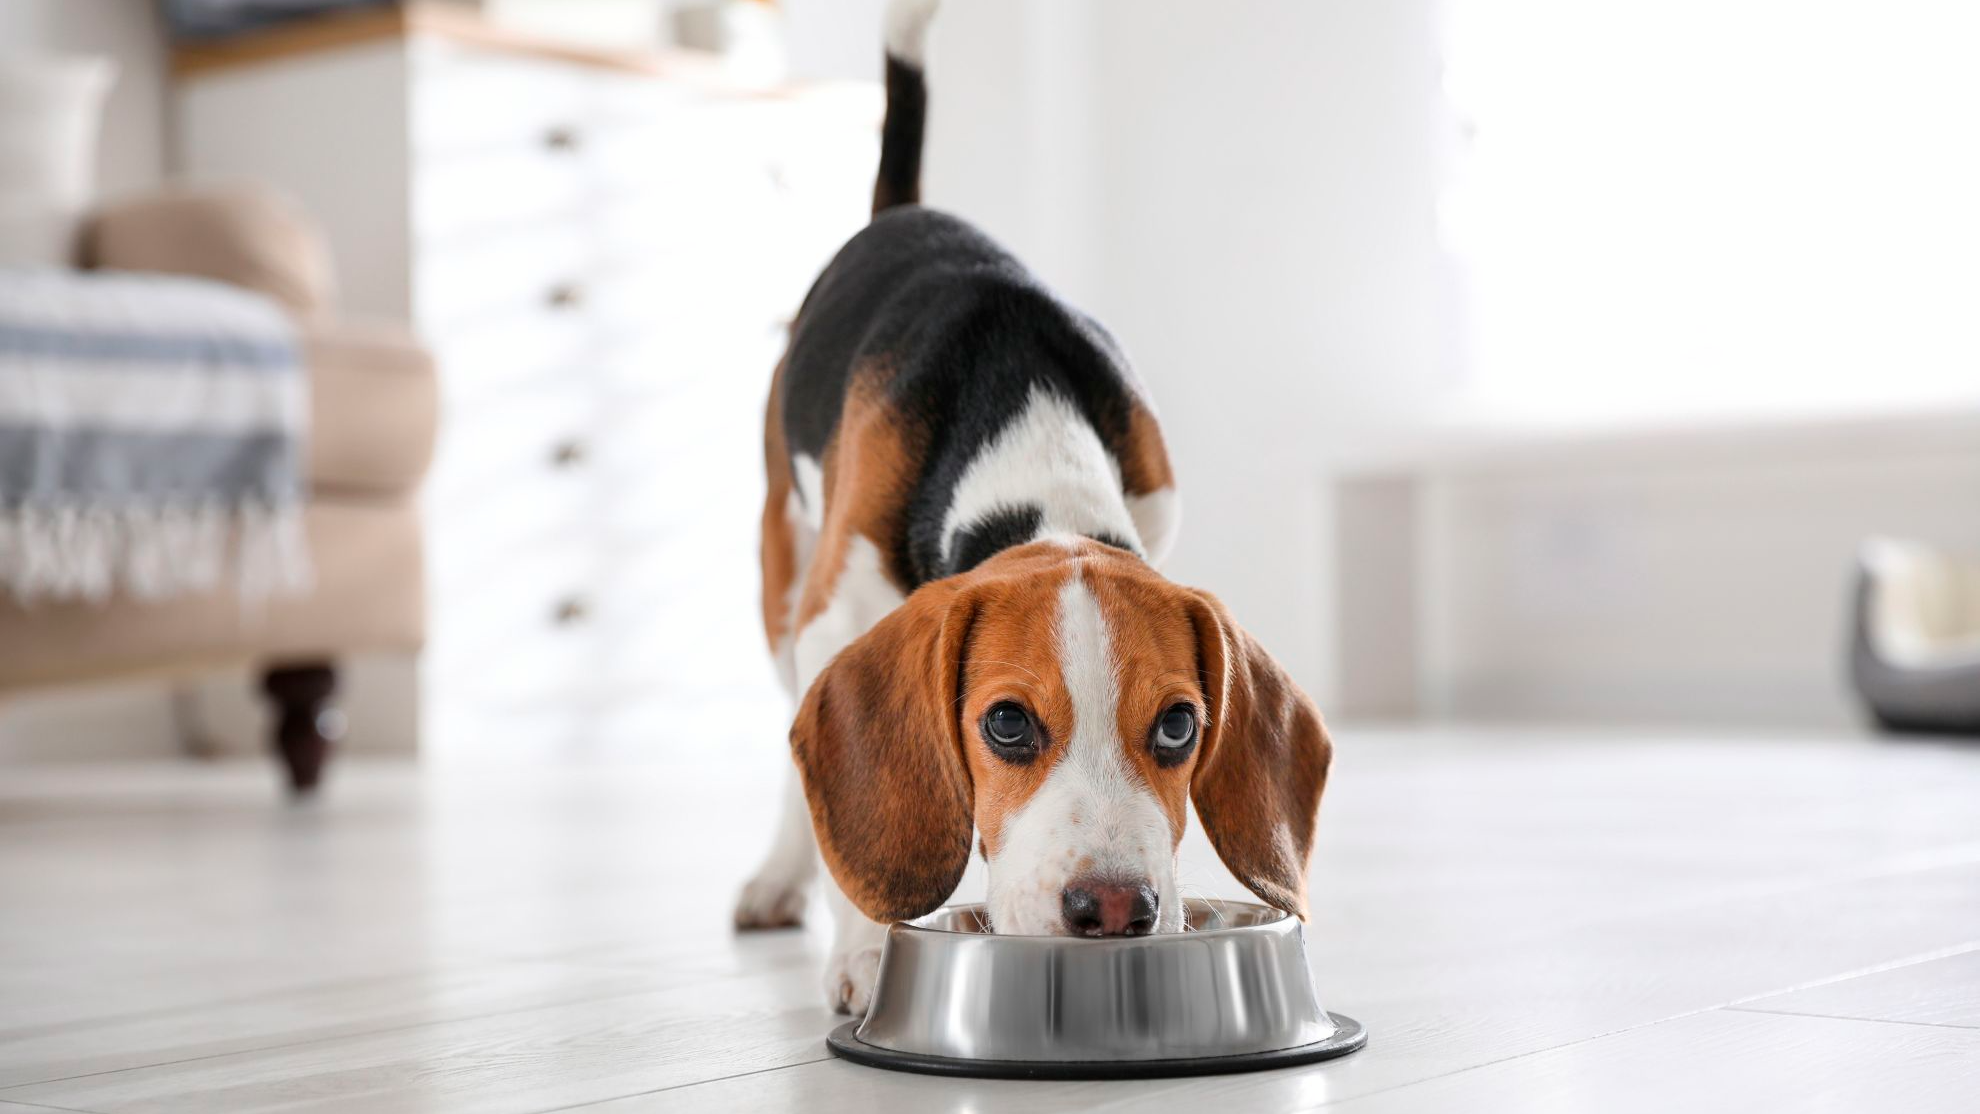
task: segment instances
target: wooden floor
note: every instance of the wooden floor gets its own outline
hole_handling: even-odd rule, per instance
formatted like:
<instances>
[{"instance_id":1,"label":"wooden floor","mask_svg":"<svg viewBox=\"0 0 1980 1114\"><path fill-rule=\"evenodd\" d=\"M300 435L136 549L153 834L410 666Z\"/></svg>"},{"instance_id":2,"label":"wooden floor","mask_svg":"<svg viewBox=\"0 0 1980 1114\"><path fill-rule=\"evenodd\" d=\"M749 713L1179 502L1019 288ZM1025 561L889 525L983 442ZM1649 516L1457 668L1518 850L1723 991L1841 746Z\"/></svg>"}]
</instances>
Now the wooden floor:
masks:
<instances>
[{"instance_id":1,"label":"wooden floor","mask_svg":"<svg viewBox=\"0 0 1980 1114\"><path fill-rule=\"evenodd\" d=\"M1310 941L1325 1002L1366 1022L1373 1038L1364 1053L1315 1068L1196 1080L1069 1084L952 1081L884 1073L829 1059L816 972L825 941L816 930L736 938L727 928L730 896L766 840L781 758L772 742L669 738L664 759L568 766L345 767L317 807L284 808L261 765L0 769L0 1111L612 1110L617 1111L1254 1111L1340 1106L1357 1111L1980 1110L1980 746L1834 739L1345 729L1322 823ZM1185 847L1185 880L1203 892L1238 893L1194 831Z\"/></svg>"}]
</instances>

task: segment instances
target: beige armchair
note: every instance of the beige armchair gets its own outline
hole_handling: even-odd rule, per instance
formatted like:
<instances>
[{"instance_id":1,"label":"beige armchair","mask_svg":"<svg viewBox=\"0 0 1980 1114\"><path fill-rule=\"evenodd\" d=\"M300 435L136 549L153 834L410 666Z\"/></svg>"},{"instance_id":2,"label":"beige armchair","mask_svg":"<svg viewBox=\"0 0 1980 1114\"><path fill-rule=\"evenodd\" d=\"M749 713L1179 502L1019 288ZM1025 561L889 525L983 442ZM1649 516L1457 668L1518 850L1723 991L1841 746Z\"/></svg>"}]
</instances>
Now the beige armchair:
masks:
<instances>
[{"instance_id":1,"label":"beige armchair","mask_svg":"<svg viewBox=\"0 0 1980 1114\"><path fill-rule=\"evenodd\" d=\"M263 686L279 710L275 746L298 793L316 786L330 743L336 660L356 652L417 650L424 635L421 532L415 494L432 452L438 403L432 359L399 326L361 325L337 320L327 250L313 226L282 201L256 188L179 190L119 204L96 215L86 233L88 263L99 268L189 274L225 281L266 293L294 313L303 330L312 404L305 522L315 587L306 595L276 597L246 610L232 590L154 603L115 598L102 605L72 603L21 605L0 594L0 692L145 674L184 675L252 663L265 670Z\"/></svg>"}]
</instances>

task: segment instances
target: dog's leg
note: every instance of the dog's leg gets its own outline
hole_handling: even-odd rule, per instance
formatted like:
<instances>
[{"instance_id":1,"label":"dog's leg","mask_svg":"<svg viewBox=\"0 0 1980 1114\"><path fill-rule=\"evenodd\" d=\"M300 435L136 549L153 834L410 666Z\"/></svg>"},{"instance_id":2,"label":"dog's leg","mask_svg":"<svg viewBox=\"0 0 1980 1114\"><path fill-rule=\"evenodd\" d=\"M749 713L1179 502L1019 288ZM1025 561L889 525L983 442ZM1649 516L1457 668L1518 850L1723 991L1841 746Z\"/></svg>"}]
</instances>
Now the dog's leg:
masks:
<instances>
[{"instance_id":1,"label":"dog's leg","mask_svg":"<svg viewBox=\"0 0 1980 1114\"><path fill-rule=\"evenodd\" d=\"M839 548L819 555L829 573L819 580L826 600L792 642L790 663L794 694L805 693L830 660L901 603L904 596L886 579L882 554L867 538L856 534L842 541ZM828 1004L837 1011L864 1014L875 982L884 927L866 919L828 877L826 887L836 926L835 941L824 979ZM784 858L787 846L793 848L802 840L807 881L820 865L808 805L794 767L788 785L784 825L768 862L744 893L745 905L760 894L775 896L774 882L796 857ZM800 457L799 484L804 486L806 474L816 472ZM738 907L738 924L743 922L743 907Z\"/></svg>"},{"instance_id":2,"label":"dog's leg","mask_svg":"<svg viewBox=\"0 0 1980 1114\"><path fill-rule=\"evenodd\" d=\"M734 913L735 927L746 930L795 927L801 924L808 888L818 872L819 860L810 814L795 766L787 769L777 830L768 856L741 892Z\"/></svg>"},{"instance_id":3,"label":"dog's leg","mask_svg":"<svg viewBox=\"0 0 1980 1114\"><path fill-rule=\"evenodd\" d=\"M795 927L801 924L809 886L818 872L819 862L814 832L798 772L794 765L786 768L776 833L764 861L743 888L734 910L734 924L742 930ZM817 532L805 516L805 506L795 489L776 496L777 474L772 470L772 490L764 511L764 598L766 602L766 622L778 679L795 707L803 692L799 686L795 635L788 630L795 617L798 595L816 546Z\"/></svg>"},{"instance_id":4,"label":"dog's leg","mask_svg":"<svg viewBox=\"0 0 1980 1114\"><path fill-rule=\"evenodd\" d=\"M765 859L743 888L733 912L737 929L750 930L801 926L808 890L820 866L810 814L796 767L786 768L776 832ZM779 679L795 703L797 695L794 641L786 637L774 653Z\"/></svg>"},{"instance_id":5,"label":"dog's leg","mask_svg":"<svg viewBox=\"0 0 1980 1114\"><path fill-rule=\"evenodd\" d=\"M827 1005L836 1012L862 1017L867 1012L877 981L882 946L888 927L866 918L841 891L836 883L828 878L826 888L835 923L835 934L830 957L825 967L824 988Z\"/></svg>"}]
</instances>

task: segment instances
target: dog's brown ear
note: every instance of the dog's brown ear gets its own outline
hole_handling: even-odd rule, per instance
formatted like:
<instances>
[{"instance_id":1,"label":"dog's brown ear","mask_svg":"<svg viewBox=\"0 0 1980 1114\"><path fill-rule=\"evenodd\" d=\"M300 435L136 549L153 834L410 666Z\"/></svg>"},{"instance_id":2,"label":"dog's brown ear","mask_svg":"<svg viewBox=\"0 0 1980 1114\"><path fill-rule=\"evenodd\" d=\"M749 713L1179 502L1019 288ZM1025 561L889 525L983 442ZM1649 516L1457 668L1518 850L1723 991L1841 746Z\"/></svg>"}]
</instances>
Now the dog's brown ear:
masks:
<instances>
[{"instance_id":1,"label":"dog's brown ear","mask_svg":"<svg viewBox=\"0 0 1980 1114\"><path fill-rule=\"evenodd\" d=\"M790 735L823 858L844 893L868 918L883 923L911 919L936 909L953 892L967 866L973 828L972 784L962 750L959 702L963 647L976 609L968 594L943 581L923 587L833 659L805 694Z\"/></svg>"},{"instance_id":2,"label":"dog's brown ear","mask_svg":"<svg viewBox=\"0 0 1980 1114\"><path fill-rule=\"evenodd\" d=\"M1233 622L1221 602L1207 593L1195 592L1189 607L1199 646L1199 660L1209 712L1190 785L1196 811L1222 861L1261 900L1304 919L1307 915L1306 875L1317 812L1331 758L1331 746L1316 707L1254 639Z\"/></svg>"}]
</instances>

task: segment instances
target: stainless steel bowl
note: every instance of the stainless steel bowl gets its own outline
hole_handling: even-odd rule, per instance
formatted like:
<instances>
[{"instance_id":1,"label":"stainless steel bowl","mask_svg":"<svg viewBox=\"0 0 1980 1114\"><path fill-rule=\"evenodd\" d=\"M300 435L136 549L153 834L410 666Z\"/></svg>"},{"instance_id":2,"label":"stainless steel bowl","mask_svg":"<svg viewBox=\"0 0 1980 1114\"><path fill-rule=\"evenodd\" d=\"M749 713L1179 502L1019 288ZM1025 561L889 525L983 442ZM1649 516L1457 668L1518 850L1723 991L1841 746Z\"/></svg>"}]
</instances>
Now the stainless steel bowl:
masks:
<instances>
[{"instance_id":1,"label":"stainless steel bowl","mask_svg":"<svg viewBox=\"0 0 1980 1114\"><path fill-rule=\"evenodd\" d=\"M981 905L955 906L889 929L872 1004L864 1020L839 1026L827 1043L841 1057L881 1067L941 1074L1077 1078L1202 1074L1286 1066L1347 1054L1366 1043L1358 1022L1323 1010L1312 986L1299 921L1278 910L1257 904L1191 900L1184 933L1101 939L991 935L984 928Z\"/></svg>"}]
</instances>

